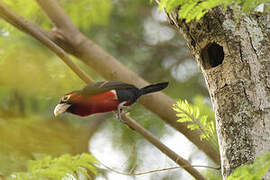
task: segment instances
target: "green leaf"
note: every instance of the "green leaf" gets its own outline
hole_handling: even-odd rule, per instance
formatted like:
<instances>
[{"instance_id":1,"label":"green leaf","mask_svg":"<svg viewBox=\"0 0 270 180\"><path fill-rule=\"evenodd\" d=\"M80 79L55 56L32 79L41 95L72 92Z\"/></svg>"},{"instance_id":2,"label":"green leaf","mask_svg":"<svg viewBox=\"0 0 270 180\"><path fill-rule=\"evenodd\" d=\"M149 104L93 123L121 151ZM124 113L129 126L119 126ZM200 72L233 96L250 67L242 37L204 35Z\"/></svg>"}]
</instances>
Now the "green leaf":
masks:
<instances>
[{"instance_id":1,"label":"green leaf","mask_svg":"<svg viewBox=\"0 0 270 180\"><path fill-rule=\"evenodd\" d=\"M203 98L199 96L196 96L194 100L195 104L195 105L190 104L185 100L179 100L173 105L173 109L176 111L176 115L179 119L177 121L182 123L186 122L190 122L187 126L188 129L193 130L197 130L201 131L201 134L200 139L209 141L214 148L218 151L219 150L217 136L215 122L214 114L211 108L203 102ZM201 111L202 112L208 115L202 115ZM210 117L212 118L208 118L208 116Z\"/></svg>"},{"instance_id":2,"label":"green leaf","mask_svg":"<svg viewBox=\"0 0 270 180\"><path fill-rule=\"evenodd\" d=\"M225 10L228 6L240 7L241 11L248 14L252 12L256 7L263 3L270 2L267 0L161 0L160 4L160 8L164 8L168 13L172 12L174 9L179 8L178 14L181 19L185 19L187 23L188 22L195 20L197 21L201 19L209 10L218 6L224 7ZM235 8L234 11L239 11L239 8ZM235 13L238 14L240 13Z\"/></svg>"},{"instance_id":3,"label":"green leaf","mask_svg":"<svg viewBox=\"0 0 270 180\"><path fill-rule=\"evenodd\" d=\"M264 155L256 157L253 164L245 165L239 167L226 179L229 180L244 180L242 179L249 180L261 180L266 173L269 169L270 165L270 152L268 152L264 154Z\"/></svg>"},{"instance_id":4,"label":"green leaf","mask_svg":"<svg viewBox=\"0 0 270 180\"><path fill-rule=\"evenodd\" d=\"M88 154L83 154L75 156L72 156L68 154L66 154L54 159L50 156L47 156L42 158L38 160L29 161L28 170L27 172L22 172L11 175L8 179L33 180L44 179L53 179L60 180L63 178L67 178L71 176L76 177L79 172L89 179L89 177L90 177L88 172L90 172L95 175L97 175L98 171L94 165L98 164L98 162L92 155Z\"/></svg>"},{"instance_id":5,"label":"green leaf","mask_svg":"<svg viewBox=\"0 0 270 180\"><path fill-rule=\"evenodd\" d=\"M199 126L195 124L194 124L187 125L188 128L192 130L195 130L199 128Z\"/></svg>"}]
</instances>

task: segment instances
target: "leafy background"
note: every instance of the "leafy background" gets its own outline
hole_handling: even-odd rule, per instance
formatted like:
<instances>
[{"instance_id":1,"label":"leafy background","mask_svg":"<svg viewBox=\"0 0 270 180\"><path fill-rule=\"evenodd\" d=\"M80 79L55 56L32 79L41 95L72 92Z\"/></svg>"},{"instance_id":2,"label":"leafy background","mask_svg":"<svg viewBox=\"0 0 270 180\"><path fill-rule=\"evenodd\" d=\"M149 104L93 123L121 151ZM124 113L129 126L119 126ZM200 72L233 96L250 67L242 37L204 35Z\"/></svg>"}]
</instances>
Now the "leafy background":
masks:
<instances>
[{"instance_id":1,"label":"leafy background","mask_svg":"<svg viewBox=\"0 0 270 180\"><path fill-rule=\"evenodd\" d=\"M200 19L211 9L218 6L223 8L226 10L229 6L233 8L236 14L235 18L237 18L237 15L242 14L248 14L254 12L254 9L258 7L260 5L264 3L266 3L265 8L269 10L269 0L187 0L161 0L160 3L160 8L165 8L167 12L172 12L175 8L180 7L178 13L180 18L185 19L187 23L193 20L198 20Z\"/></svg>"},{"instance_id":2,"label":"leafy background","mask_svg":"<svg viewBox=\"0 0 270 180\"><path fill-rule=\"evenodd\" d=\"M105 118L101 116L92 116L85 118L80 118L67 114L55 119L52 111L62 95L72 90L81 88L85 85L73 72L52 53L37 41L22 33L0 20L0 176L8 176L21 172L34 173L36 165L45 163L56 164L63 161L67 164L80 163L80 154L91 151L98 160L116 169L127 172L144 171L176 165L132 130L117 121L113 114ZM144 0L59 0L59 2L79 29L96 43L102 47L128 67L147 80L151 82L169 81L170 85L164 92L174 99L185 99L193 105L188 105L183 101L179 101L178 109L184 109L191 115L207 122L214 122L214 117L204 81L195 61L189 54L182 36L168 23L163 11L160 11L156 5ZM213 164L206 156L180 134L165 124L155 115L145 109L141 105L137 104L130 109L130 115L179 154L189 160L194 164ZM169 12L177 6L181 4L180 15L188 21L198 19L209 9L218 5L226 6L230 1L207 0L203 1L161 0L161 6ZM47 29L52 29L52 25L45 15L33 0L4 0L12 9L21 15ZM156 179L192 179L187 173L181 170L168 171L135 178L118 175L98 166L98 175L95 179ZM97 81L103 80L95 71L85 66L78 59L72 58ZM264 1L250 1L244 3L243 12L248 12ZM219 172L201 169L209 179L220 179ZM95 131L90 128L94 120L103 122ZM198 108L200 113L198 117L195 111L189 110ZM234 3L239 4L245 2L239 0ZM73 170L70 174L76 170L77 166L73 166ZM185 121L193 122L188 117ZM89 160L94 165L95 159ZM179 116L184 117L180 110ZM207 115L206 120L202 115ZM216 141L212 143L216 146Z\"/></svg>"}]
</instances>

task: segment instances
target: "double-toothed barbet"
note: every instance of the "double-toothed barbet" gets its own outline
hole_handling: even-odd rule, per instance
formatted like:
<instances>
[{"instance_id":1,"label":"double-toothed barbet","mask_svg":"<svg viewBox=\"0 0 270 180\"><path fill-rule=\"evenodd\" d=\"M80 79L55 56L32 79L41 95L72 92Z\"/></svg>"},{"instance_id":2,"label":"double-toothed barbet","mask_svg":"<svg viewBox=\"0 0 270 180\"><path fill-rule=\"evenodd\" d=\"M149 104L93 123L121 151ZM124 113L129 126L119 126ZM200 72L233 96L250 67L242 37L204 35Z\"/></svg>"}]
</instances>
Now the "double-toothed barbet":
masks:
<instances>
[{"instance_id":1,"label":"double-toothed barbet","mask_svg":"<svg viewBox=\"0 0 270 180\"><path fill-rule=\"evenodd\" d=\"M67 112L77 115L82 116L87 116L92 114L99 113L108 112L118 110L118 117L120 120L120 114L122 106L129 106L136 102L139 97L146 94L155 92L160 91L168 86L168 82L158 83L159 84L154 84L144 87L140 89L133 85L120 82L105 81L103 82L99 82L88 85L82 89L73 91L67 94L62 97L60 103L55 107L54 112L55 116Z\"/></svg>"}]
</instances>

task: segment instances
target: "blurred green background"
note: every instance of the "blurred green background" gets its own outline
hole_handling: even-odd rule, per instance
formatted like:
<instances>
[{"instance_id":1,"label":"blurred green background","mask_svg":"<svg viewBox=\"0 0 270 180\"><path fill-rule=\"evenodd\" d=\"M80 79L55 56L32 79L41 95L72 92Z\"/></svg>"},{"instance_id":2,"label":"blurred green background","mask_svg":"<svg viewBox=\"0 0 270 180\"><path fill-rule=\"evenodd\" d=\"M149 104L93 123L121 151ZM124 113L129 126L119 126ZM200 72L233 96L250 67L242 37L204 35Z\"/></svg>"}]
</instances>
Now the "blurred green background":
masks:
<instances>
[{"instance_id":1,"label":"blurred green background","mask_svg":"<svg viewBox=\"0 0 270 180\"><path fill-rule=\"evenodd\" d=\"M55 119L53 115L53 109L63 95L73 90L82 88L85 84L57 57L41 44L32 38L20 32L1 20L0 25L0 176L7 176L14 172L26 170L27 161L48 155L57 156L67 153L74 154L91 151L100 161L119 170L130 172L143 171L174 166L174 163L134 132L118 121L113 114L95 115L85 118L81 118L67 114ZM62 6L80 30L96 43L102 47L129 68L150 82L170 81L170 86L163 92L175 99L186 99L191 102L197 95L201 96L206 103L210 104L206 87L198 66L189 53L182 36L173 26L169 24L164 13L153 3L147 0L59 0ZM156 136L167 143L182 156L196 163L206 164L210 161L186 139L167 125L155 115L145 109L137 103L129 110L132 117ZM33 0L16 1L4 0L10 7L21 15L47 29L51 29L52 25ZM180 179L191 178L181 170L175 170L139 177L126 177L103 171L96 179ZM78 64L97 81L103 80L100 76L79 61L74 58L74 61Z\"/></svg>"}]
</instances>

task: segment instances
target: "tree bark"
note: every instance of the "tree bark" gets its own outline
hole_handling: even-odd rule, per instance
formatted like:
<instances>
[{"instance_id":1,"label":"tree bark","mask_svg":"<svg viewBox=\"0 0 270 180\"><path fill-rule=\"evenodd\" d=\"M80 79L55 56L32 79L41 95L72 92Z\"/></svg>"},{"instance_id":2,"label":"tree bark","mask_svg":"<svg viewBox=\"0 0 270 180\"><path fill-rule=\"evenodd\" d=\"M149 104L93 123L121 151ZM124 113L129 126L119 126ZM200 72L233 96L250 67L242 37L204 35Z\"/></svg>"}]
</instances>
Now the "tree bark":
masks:
<instances>
[{"instance_id":1,"label":"tree bark","mask_svg":"<svg viewBox=\"0 0 270 180\"><path fill-rule=\"evenodd\" d=\"M235 168L243 164L253 161L255 157L264 153L270 150L270 46L270 15L259 13L248 16L243 16L239 19L234 15L232 10L228 9L225 13L222 8L216 8L208 12L199 22L192 22L187 24L184 20L178 19L177 10L169 15L170 20L174 23L184 35L191 51L200 66L207 84L214 109L217 123L217 129L219 140L222 169L224 179L233 172ZM270 177L268 172L268 179Z\"/></svg>"}]
</instances>

